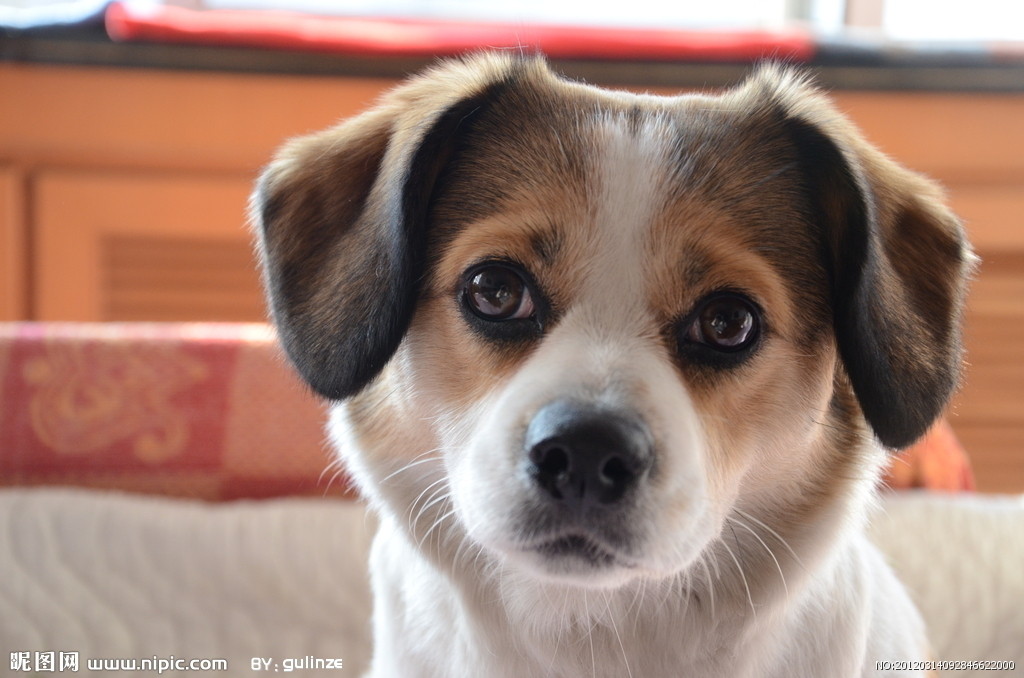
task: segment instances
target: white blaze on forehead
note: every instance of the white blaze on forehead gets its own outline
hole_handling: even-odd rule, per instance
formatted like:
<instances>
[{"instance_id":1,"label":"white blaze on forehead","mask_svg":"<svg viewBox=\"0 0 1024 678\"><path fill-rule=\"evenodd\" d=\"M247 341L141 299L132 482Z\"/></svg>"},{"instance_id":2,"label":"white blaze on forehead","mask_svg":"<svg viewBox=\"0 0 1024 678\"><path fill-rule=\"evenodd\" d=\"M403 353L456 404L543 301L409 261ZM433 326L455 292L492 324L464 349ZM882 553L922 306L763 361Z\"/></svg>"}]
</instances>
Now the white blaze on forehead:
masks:
<instances>
[{"instance_id":1,"label":"white blaze on forehead","mask_svg":"<svg viewBox=\"0 0 1024 678\"><path fill-rule=\"evenodd\" d=\"M523 545L536 536L535 526L523 522L536 519L538 501L533 484L508 480L522 477L524 431L537 412L550 403L566 400L585 402L606 410L641 417L655 442L656 468L638 489L631 527L635 544L630 555L639 566L591 573L590 584L620 582L638 576L666 576L680 570L696 556L716 529L715 516L708 499L703 431L685 385L671 366L671 357L652 335L657 332L647 295L651 266L652 227L662 216L675 169L674 130L669 122L654 115L641 119L609 114L580 127L587 133L590 170L586 206L563 232L566 249L561 265L574 267L564 314L504 384L474 410L458 412L466 424L445 427L441 448L448 450L451 495L456 513L472 539L531 568L546 571L541 558Z\"/></svg>"},{"instance_id":2,"label":"white blaze on forehead","mask_svg":"<svg viewBox=\"0 0 1024 678\"><path fill-rule=\"evenodd\" d=\"M649 255L646 245L651 227L664 206L671 169L674 132L664 117L652 113L637 121L624 114L607 114L597 121L595 128L596 146L596 184L590 212L593 222L587 230L593 237L588 276L580 301L591 313L599 309L614 310L621 320L635 323L645 307L643 283L648 266L645 262ZM600 321L605 324L612 319L602 312Z\"/></svg>"}]
</instances>

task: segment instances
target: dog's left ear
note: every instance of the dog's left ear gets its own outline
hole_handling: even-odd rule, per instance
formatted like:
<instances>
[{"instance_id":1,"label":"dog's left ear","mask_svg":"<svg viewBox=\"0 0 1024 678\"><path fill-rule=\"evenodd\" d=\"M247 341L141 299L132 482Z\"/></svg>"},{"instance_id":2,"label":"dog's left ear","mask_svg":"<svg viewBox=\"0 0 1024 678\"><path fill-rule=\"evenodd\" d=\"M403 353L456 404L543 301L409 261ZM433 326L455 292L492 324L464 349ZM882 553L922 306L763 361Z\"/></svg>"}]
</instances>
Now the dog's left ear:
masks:
<instances>
[{"instance_id":1,"label":"dog's left ear","mask_svg":"<svg viewBox=\"0 0 1024 678\"><path fill-rule=\"evenodd\" d=\"M825 265L830 276L834 326L840 357L866 419L883 445L901 449L918 439L941 413L957 385L962 367L961 319L967 283L975 261L959 219L947 208L936 184L901 167L868 143L848 120L820 93L793 74L767 69L757 76L760 86L770 90L773 107L798 150L799 161L821 235Z\"/></svg>"}]
</instances>

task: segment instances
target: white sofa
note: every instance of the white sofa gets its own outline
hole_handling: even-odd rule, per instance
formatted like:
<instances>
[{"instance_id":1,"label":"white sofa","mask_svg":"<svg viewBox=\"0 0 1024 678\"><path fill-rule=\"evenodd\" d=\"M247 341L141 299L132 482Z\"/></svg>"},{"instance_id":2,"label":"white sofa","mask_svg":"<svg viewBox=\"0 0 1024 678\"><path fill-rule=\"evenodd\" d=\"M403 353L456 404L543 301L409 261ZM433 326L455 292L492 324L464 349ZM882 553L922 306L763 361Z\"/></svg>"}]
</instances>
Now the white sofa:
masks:
<instances>
[{"instance_id":1,"label":"white sofa","mask_svg":"<svg viewBox=\"0 0 1024 678\"><path fill-rule=\"evenodd\" d=\"M0 669L6 668L7 652L33 652L77 652L83 673L88 659L227 659L228 671L209 675L253 676L254 660L265 670L311 665L309 658L341 659L342 669L296 670L296 675L357 676L368 660L370 607L365 560L374 522L357 503L336 500L282 499L212 504L87 490L48 489L7 489L0 491L0 655ZM872 523L873 534L911 589L930 626L938 660L1010 660L1024 672L1024 499L1015 497L902 493L887 496ZM999 672L954 671L949 676L995 675Z\"/></svg>"}]
</instances>

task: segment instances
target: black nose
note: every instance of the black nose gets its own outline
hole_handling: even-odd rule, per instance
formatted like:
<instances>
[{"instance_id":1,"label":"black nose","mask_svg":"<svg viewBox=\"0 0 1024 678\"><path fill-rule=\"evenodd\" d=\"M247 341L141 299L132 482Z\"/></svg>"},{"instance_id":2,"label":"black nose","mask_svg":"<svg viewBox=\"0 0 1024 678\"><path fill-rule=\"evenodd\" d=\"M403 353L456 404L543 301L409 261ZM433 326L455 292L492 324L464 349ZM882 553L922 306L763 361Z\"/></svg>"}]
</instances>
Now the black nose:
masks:
<instances>
[{"instance_id":1,"label":"black nose","mask_svg":"<svg viewBox=\"0 0 1024 678\"><path fill-rule=\"evenodd\" d=\"M648 428L637 417L574 402L556 401L539 410L528 426L525 438L529 474L546 495L573 510L581 510L601 505L611 505L621 501L650 468L653 457L651 438Z\"/></svg>"}]
</instances>

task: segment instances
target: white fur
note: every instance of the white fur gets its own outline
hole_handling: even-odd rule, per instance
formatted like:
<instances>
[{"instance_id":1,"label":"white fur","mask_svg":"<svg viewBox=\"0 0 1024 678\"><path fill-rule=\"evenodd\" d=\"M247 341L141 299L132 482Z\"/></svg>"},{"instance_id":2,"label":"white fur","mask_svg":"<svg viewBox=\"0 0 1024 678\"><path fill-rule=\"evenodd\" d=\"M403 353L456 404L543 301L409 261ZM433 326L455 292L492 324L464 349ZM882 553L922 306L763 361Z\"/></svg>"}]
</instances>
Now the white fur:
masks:
<instances>
[{"instance_id":1,"label":"white fur","mask_svg":"<svg viewBox=\"0 0 1024 678\"><path fill-rule=\"evenodd\" d=\"M366 455L344 404L333 409L331 432L352 473L382 518L370 561L375 597L373 678L653 677L700 676L712 678L876 676L872 659L923 659L923 623L881 557L861 536L862 516L884 454L872 446L863 450L863 478L821 510L798 543L791 543L768 527L774 493L791 491L820 436L805 411L797 409L767 446L785 448L795 468L775 476L738 473L732 482L716 477L708 462L710 442L688 391L653 338L638 332L650 311L640 303L647 238L672 170L668 162L669 131L653 116L635 136L621 119L594 120L596 200L580 216L592 229L582 295L511 379L469 408L452 410L424 375L432 357L413 333L405 340L388 372L387 407L403 424L388 440L392 450ZM523 422L543 404L563 395L643 412L664 454L657 480L644 487L639 501L638 546L628 557L630 566L578 571L559 571L523 545L515 520L524 499L521 486L509 482L521 451ZM828 388L800 395L809 402L823 403ZM764 571L743 571L754 556L769 564ZM783 360L785 347L774 349Z\"/></svg>"}]
</instances>

